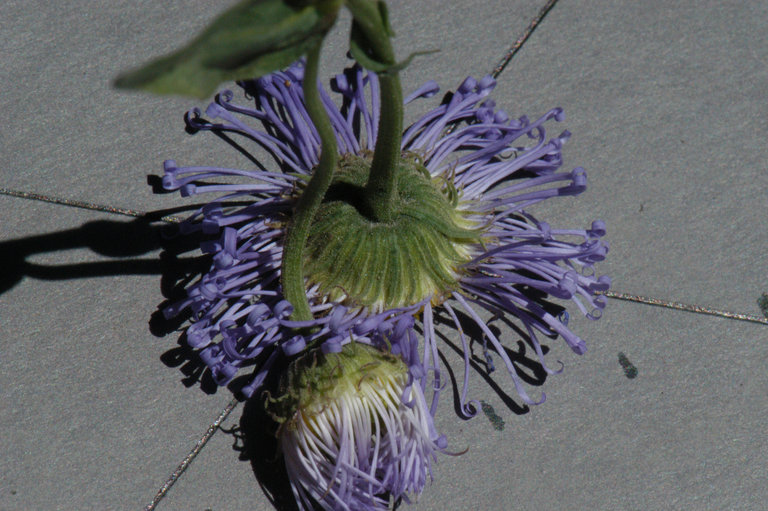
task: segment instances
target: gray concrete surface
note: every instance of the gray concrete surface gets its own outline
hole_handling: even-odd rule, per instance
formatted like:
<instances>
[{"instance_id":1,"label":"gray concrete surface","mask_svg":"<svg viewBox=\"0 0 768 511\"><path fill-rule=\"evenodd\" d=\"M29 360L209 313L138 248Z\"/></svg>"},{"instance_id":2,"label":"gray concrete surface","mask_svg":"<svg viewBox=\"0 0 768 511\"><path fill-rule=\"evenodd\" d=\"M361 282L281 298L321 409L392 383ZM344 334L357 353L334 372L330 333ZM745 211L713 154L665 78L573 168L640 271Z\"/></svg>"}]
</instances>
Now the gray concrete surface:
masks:
<instances>
[{"instance_id":1,"label":"gray concrete surface","mask_svg":"<svg viewBox=\"0 0 768 511\"><path fill-rule=\"evenodd\" d=\"M612 276L615 290L760 315L755 299L768 290L766 214L768 186L768 4L761 1L560 1L502 76L493 97L511 113L535 116L556 105L565 108L572 137L564 152L567 166L585 166L591 186L583 196L544 203L534 211L555 226L586 226L597 217L608 223L611 252L601 271ZM546 391L548 402L524 414L514 414L480 376L473 373L471 398L487 400L506 423L499 432L482 413L468 423L455 416L449 399L443 400L437 422L461 456L439 458L434 480L411 510L768 510L768 373L768 330L766 326L612 301L599 323L574 319L590 350L579 358L559 342L550 343L550 359L564 361L565 371L531 392ZM0 195L0 241L5 265L0 313L0 510L142 509L231 397L225 388L212 395L182 384L183 374L160 359L177 344L174 333L160 338L149 332L148 320L162 299L157 246L150 241L113 253L93 241L93 233L125 239L131 232L131 219ZM116 73L176 47L227 5L200 1L9 1L0 5L0 186L141 210L155 210L183 204L175 195L153 196L145 176L160 173L162 160L173 157L184 164L243 161L214 136L186 136L180 116L199 101L117 92L108 85ZM418 59L403 75L406 91L431 78L451 90L466 76L487 74L544 1L390 1L399 54L439 47L440 53ZM234 436L220 431L160 504L158 510L271 510L248 463L239 459ZM323 64L329 77L344 64L344 33L333 36ZM616 354L623 351L639 371L637 378L626 379ZM241 406L224 425L227 429L240 421ZM445 353L460 378L461 367L449 349ZM496 380L509 393L512 385L502 374Z\"/></svg>"}]
</instances>

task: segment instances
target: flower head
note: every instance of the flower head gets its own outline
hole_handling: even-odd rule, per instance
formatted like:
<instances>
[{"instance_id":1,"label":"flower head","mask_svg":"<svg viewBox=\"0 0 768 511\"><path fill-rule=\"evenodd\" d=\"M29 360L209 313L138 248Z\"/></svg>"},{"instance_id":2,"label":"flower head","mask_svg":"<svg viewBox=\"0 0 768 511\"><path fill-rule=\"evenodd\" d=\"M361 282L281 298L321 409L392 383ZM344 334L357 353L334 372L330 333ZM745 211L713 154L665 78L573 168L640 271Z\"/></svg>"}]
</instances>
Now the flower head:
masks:
<instances>
[{"instance_id":1,"label":"flower head","mask_svg":"<svg viewBox=\"0 0 768 511\"><path fill-rule=\"evenodd\" d=\"M211 192L219 195L186 221L181 229L218 236L201 247L214 260L208 272L186 288L186 298L164 310L168 317L190 307L195 321L186 330L187 343L197 351L219 384L227 384L242 367L255 366L254 377L240 390L249 397L261 386L277 359L300 357L288 374L297 385L282 395L276 416L283 422L280 438L292 486L300 507L309 508L314 501L327 509L384 509L388 497L420 493L435 454L446 447L432 425L442 384L435 330L435 315L446 315L457 328L464 352L465 374L461 400L463 413L471 417L478 410L467 401L470 348L457 312L462 311L479 329L487 358L491 348L500 356L522 400L532 404L500 339L481 318L478 308L495 315L517 318L547 373L556 373L545 362L538 335L561 336L576 353L583 354L586 344L567 327L567 315L555 316L542 297L570 300L588 317L596 320L605 304L598 294L609 287L609 278L595 276L593 265L606 256L605 225L597 220L589 229L554 229L528 212L530 207L549 198L583 193L587 178L582 168L560 173L562 147L569 133L548 140L544 124L564 119L558 108L533 121L523 117L512 119L487 98L496 83L490 78L465 80L457 90L404 131L397 177L396 214L384 223L371 218L356 198L363 185L377 136L379 93L377 76L356 66L335 77L330 86L342 99L340 108L321 88L321 96L335 133L340 159L332 183L310 227L305 264L306 291L313 320L293 321L280 284L283 243L293 208L319 158L320 141L303 105L301 62L286 70L240 84L254 105L237 104L231 91L222 91L204 113L194 109L186 118L189 129L242 134L273 156L279 170L179 166L173 161L165 162L164 187L186 196ZM358 361L345 369L340 378L316 369L347 358ZM437 85L430 81L405 100L435 95ZM379 369L366 373L360 359L376 354ZM301 393L322 380L322 393ZM262 131L249 124L252 119L263 124Z\"/></svg>"},{"instance_id":2,"label":"flower head","mask_svg":"<svg viewBox=\"0 0 768 511\"><path fill-rule=\"evenodd\" d=\"M446 439L437 434L421 388L411 384L407 367L399 357L359 343L350 343L338 353L325 354L316 350L310 350L295 360L283 375L280 396L272 399L269 407L279 423L278 437L293 491L298 503L309 510L316 502L326 509L381 510L389 509L389 499L405 498L421 492L431 471L431 464L437 453L446 447Z\"/></svg>"},{"instance_id":3,"label":"flower head","mask_svg":"<svg viewBox=\"0 0 768 511\"><path fill-rule=\"evenodd\" d=\"M604 224L596 220L589 229L554 229L531 214L528 209L545 199L584 192L587 177L582 168L560 173L562 144L570 137L568 131L548 140L544 124L563 120L562 110L555 108L536 120L511 118L487 97L496 84L492 78L466 79L457 90L404 131L402 143L404 175L400 185L425 190L416 203L430 203L434 210L417 209L401 218L428 217L413 229L376 226L365 232L351 230L349 220L334 211L333 190L349 196L376 141L380 99L377 76L356 66L335 77L330 86L341 98L341 108L321 88L321 95L335 132L341 160L338 176L308 241L307 294L315 320L299 323L290 321L291 305L284 300L280 286L281 244L293 205L319 157L319 140L302 103L303 64L299 62L286 70L240 84L254 103L251 107L235 103L232 91L222 91L204 113L194 109L185 118L190 129L237 133L261 145L275 160L281 171L211 167L180 167L173 161L165 162L164 188L190 195L213 192L219 195L185 222L183 230L219 235L218 239L203 243L202 250L213 255L213 266L199 281L187 286L187 298L164 310L169 317L190 306L196 318L186 331L188 345L196 349L220 385L228 383L241 367L257 364L256 376L242 391L249 396L260 384L277 356L298 354L306 345L320 343L326 351L338 351L351 340L377 345L387 342L393 327L404 315L419 318L424 327L403 334L424 338L424 356L409 363L425 389L427 372L433 372L435 389L440 387L432 309L443 311L455 323L464 346L465 365L469 366L469 349L455 309L463 310L483 332L483 342L499 354L524 402L532 403L500 341L475 309L479 307L494 315L518 318L546 371L557 372L546 365L537 335L561 336L576 353L584 353L585 343L569 329L564 318L554 316L536 295L572 300L586 316L596 320L605 304L598 293L609 288L609 278L595 276L593 264L605 258ZM430 81L406 98L406 103L436 94L438 86ZM314 327L309 334L296 335L296 327ZM344 232L346 239L336 242L328 233ZM260 121L264 129L257 129L248 120ZM466 404L466 373L462 401Z\"/></svg>"}]
</instances>

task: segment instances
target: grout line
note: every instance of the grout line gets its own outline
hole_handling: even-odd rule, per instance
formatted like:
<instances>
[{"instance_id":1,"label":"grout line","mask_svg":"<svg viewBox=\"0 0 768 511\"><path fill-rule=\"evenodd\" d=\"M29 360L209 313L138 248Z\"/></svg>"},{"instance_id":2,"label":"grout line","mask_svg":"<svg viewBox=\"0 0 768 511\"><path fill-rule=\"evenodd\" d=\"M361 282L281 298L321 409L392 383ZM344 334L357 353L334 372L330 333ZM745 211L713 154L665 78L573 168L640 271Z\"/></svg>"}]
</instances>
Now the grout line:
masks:
<instances>
[{"instance_id":1,"label":"grout line","mask_svg":"<svg viewBox=\"0 0 768 511\"><path fill-rule=\"evenodd\" d=\"M219 428L221 424L240 402L234 397L220 413L216 419L208 428L196 445L178 466L161 487L150 504L145 507L143 511L153 511L160 500L162 500L168 491L185 471L191 463Z\"/></svg>"},{"instance_id":2,"label":"grout line","mask_svg":"<svg viewBox=\"0 0 768 511\"><path fill-rule=\"evenodd\" d=\"M549 0L539 11L526 28L521 35L509 49L502 59L497 64L490 75L495 79L503 72L507 65L527 40L540 23L559 0Z\"/></svg>"},{"instance_id":3,"label":"grout line","mask_svg":"<svg viewBox=\"0 0 768 511\"><path fill-rule=\"evenodd\" d=\"M546 4L542 7L523 32L507 51L503 57L499 61L493 69L491 73L492 78L497 79L517 52L521 49L523 45L545 17L554 6L558 0L548 0ZM446 135L452 133L458 125L454 124L444 131Z\"/></svg>"},{"instance_id":4,"label":"grout line","mask_svg":"<svg viewBox=\"0 0 768 511\"><path fill-rule=\"evenodd\" d=\"M109 213L138 218L144 218L152 216L149 213L136 210L122 208L88 202L62 198L29 192L22 191L5 188L0 187L0 195L39 201L101 212ZM169 223L179 223L183 220L178 217L168 215L157 219Z\"/></svg>"},{"instance_id":5,"label":"grout line","mask_svg":"<svg viewBox=\"0 0 768 511\"><path fill-rule=\"evenodd\" d=\"M715 309L704 306L694 305L677 302L668 301L660 299L611 291L597 293L609 298L662 307L675 310L686 311L701 314L711 315L731 319L757 323L768 325L768 318L762 318L758 316Z\"/></svg>"}]
</instances>

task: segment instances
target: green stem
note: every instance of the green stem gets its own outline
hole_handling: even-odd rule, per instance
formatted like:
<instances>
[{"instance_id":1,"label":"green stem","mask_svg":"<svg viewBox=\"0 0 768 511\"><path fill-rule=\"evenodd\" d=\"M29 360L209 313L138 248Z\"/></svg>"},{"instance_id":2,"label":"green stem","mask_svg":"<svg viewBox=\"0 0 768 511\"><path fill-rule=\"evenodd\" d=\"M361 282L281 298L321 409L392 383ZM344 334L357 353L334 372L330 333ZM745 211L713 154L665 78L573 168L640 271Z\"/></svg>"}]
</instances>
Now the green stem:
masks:
<instances>
[{"instance_id":1,"label":"green stem","mask_svg":"<svg viewBox=\"0 0 768 511\"><path fill-rule=\"evenodd\" d=\"M374 155L365 189L365 193L369 209L375 220L382 222L390 222L394 213L393 206L397 195L396 180L397 169L400 159L403 122L403 96L398 71L394 68L379 74L381 88L380 117ZM377 4L368 0L347 0L347 5L351 12L358 29L364 37L368 51L375 60L386 65L393 66L397 63L385 21Z\"/></svg>"},{"instance_id":2,"label":"green stem","mask_svg":"<svg viewBox=\"0 0 768 511\"><path fill-rule=\"evenodd\" d=\"M401 153L402 128L403 120L403 97L398 73L380 75L381 93L381 113L375 150L370 172L365 191L369 206L375 218L381 222L389 222L394 214L393 205L397 194L396 183L396 175Z\"/></svg>"},{"instance_id":3,"label":"green stem","mask_svg":"<svg viewBox=\"0 0 768 511\"><path fill-rule=\"evenodd\" d=\"M282 287L285 298L293 305L294 309L291 319L297 321L307 321L313 318L306 294L303 266L304 258L304 250L313 218L331 182L338 159L338 154L335 135L326 111L322 104L318 88L318 71L321 46L321 40L308 52L303 82L304 103L310 118L318 132L321 142L320 161L304 191L297 201L292 221L287 230L283 251L282 264Z\"/></svg>"}]
</instances>

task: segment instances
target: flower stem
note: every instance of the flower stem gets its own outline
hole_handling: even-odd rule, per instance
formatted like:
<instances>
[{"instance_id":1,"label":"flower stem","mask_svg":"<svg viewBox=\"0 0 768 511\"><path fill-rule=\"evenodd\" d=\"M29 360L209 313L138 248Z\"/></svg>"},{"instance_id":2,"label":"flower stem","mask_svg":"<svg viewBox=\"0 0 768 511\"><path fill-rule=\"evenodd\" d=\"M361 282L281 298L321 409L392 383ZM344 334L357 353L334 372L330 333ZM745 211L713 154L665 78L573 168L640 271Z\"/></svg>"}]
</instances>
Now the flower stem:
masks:
<instances>
[{"instance_id":1,"label":"flower stem","mask_svg":"<svg viewBox=\"0 0 768 511\"><path fill-rule=\"evenodd\" d=\"M393 207L397 193L396 186L397 166L400 158L402 133L403 113L403 99L398 72L380 75L381 93L381 115L374 155L368 180L366 184L366 193L369 206L375 219L381 222L389 222L394 212Z\"/></svg>"},{"instance_id":2,"label":"flower stem","mask_svg":"<svg viewBox=\"0 0 768 511\"><path fill-rule=\"evenodd\" d=\"M362 40L358 39L358 43L364 42L366 53L377 62L390 68L380 73L381 95L380 117L374 155L365 191L368 209L376 221L389 222L392 217L397 190L396 185L397 168L400 157L403 119L403 96L393 48L391 44L388 23L378 2L367 0L347 0L347 5L353 16L356 28L362 36Z\"/></svg>"},{"instance_id":3,"label":"flower stem","mask_svg":"<svg viewBox=\"0 0 768 511\"><path fill-rule=\"evenodd\" d=\"M295 321L307 321L313 319L306 293L303 266L304 250L313 218L331 182L338 159L338 153L334 132L320 97L318 89L318 72L321 43L319 40L317 45L308 51L303 82L304 103L309 116L317 131L321 140L320 159L306 188L297 201L292 220L286 234L282 259L282 285L284 297L295 307L291 319Z\"/></svg>"}]
</instances>

